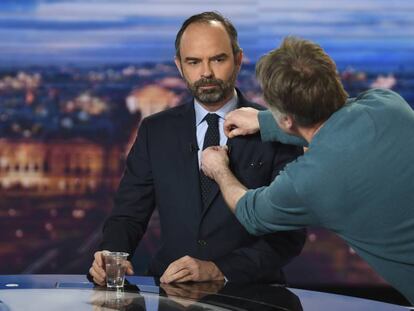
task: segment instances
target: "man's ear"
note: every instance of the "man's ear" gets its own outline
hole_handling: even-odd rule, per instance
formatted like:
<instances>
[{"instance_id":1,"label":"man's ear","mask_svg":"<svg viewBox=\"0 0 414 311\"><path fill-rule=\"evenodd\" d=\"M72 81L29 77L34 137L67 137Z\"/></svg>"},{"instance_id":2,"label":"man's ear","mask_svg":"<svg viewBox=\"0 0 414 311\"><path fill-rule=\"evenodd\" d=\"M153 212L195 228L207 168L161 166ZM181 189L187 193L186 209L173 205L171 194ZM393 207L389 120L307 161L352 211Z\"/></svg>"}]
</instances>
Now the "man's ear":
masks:
<instances>
[{"instance_id":1,"label":"man's ear","mask_svg":"<svg viewBox=\"0 0 414 311\"><path fill-rule=\"evenodd\" d=\"M290 130L294 130L295 126L295 122L294 118L290 115L288 114L286 114L282 116L281 120L283 123L285 128Z\"/></svg>"},{"instance_id":2,"label":"man's ear","mask_svg":"<svg viewBox=\"0 0 414 311\"><path fill-rule=\"evenodd\" d=\"M239 70L240 70L242 64L243 58L243 51L241 48L240 51L236 53L234 57L235 57L235 63Z\"/></svg>"},{"instance_id":3,"label":"man's ear","mask_svg":"<svg viewBox=\"0 0 414 311\"><path fill-rule=\"evenodd\" d=\"M174 60L175 64L177 68L180 73L180 74L183 78L183 74L181 64L181 59L176 56L175 55Z\"/></svg>"}]
</instances>

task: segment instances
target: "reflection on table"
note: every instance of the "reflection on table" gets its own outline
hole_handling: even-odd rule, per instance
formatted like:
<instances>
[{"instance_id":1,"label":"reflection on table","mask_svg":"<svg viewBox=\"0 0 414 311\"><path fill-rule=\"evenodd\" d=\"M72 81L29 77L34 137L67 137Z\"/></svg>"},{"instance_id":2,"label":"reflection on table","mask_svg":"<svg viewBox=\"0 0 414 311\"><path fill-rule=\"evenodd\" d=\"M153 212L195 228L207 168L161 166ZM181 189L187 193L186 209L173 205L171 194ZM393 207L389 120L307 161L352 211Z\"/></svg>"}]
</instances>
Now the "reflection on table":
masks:
<instances>
[{"instance_id":1,"label":"reflection on table","mask_svg":"<svg viewBox=\"0 0 414 311\"><path fill-rule=\"evenodd\" d=\"M257 284L239 284L216 282L169 284L159 284L154 278L137 276L127 277L128 283L123 290L109 290L104 287L95 287L81 275L16 275L14 276L0 276L0 311L23 310L91 310L97 311L110 310L148 310L152 311L161 310L262 310L266 311L275 310L309 311L324 310L347 311L356 310L395 311L407 311L407 308L399 306L363 299L303 290L291 289L280 286Z\"/></svg>"}]
</instances>

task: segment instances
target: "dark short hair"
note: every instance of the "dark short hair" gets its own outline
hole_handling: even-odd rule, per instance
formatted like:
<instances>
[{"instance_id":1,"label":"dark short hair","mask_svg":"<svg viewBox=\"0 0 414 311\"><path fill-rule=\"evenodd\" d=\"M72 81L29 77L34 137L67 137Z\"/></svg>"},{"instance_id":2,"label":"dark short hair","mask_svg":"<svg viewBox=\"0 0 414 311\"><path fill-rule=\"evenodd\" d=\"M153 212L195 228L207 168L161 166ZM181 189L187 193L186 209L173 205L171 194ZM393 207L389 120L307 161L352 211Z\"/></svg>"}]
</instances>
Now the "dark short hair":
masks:
<instances>
[{"instance_id":1,"label":"dark short hair","mask_svg":"<svg viewBox=\"0 0 414 311\"><path fill-rule=\"evenodd\" d=\"M197 23L208 23L214 21L220 22L224 27L229 36L231 42L232 50L234 55L241 51L240 47L238 43L238 35L236 29L229 19L225 18L224 16L217 12L205 12L198 14L194 15L185 20L182 25L176 36L175 43L176 57L180 59L180 44L182 36L184 32L190 24Z\"/></svg>"},{"instance_id":2,"label":"dark short hair","mask_svg":"<svg viewBox=\"0 0 414 311\"><path fill-rule=\"evenodd\" d=\"M256 66L256 75L263 90L265 101L272 107L282 113L291 115L299 125L304 126L314 125L327 119L345 104L348 95L344 89L337 72L335 63L324 51L319 45L313 42L293 37L286 37L280 47L271 51L260 59Z\"/></svg>"}]
</instances>

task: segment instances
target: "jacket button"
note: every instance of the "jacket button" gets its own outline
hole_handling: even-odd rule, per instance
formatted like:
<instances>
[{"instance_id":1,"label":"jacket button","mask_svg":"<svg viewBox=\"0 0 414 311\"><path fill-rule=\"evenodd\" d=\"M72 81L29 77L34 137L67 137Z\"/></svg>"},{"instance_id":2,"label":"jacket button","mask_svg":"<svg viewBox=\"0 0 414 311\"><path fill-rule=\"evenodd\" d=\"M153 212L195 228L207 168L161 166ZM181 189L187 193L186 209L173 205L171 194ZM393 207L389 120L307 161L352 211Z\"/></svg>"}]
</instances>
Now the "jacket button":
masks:
<instances>
[{"instance_id":1,"label":"jacket button","mask_svg":"<svg viewBox=\"0 0 414 311\"><path fill-rule=\"evenodd\" d=\"M198 240L197 243L201 246L206 246L207 244L208 243L204 240Z\"/></svg>"}]
</instances>

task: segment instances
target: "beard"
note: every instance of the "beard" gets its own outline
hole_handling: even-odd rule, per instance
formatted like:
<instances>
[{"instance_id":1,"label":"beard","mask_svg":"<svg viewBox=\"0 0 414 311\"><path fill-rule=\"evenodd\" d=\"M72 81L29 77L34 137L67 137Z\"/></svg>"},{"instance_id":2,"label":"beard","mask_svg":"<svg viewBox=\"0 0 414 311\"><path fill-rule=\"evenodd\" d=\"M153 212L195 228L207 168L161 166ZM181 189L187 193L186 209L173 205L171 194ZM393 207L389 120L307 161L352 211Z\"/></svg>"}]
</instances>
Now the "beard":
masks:
<instances>
[{"instance_id":1,"label":"beard","mask_svg":"<svg viewBox=\"0 0 414 311\"><path fill-rule=\"evenodd\" d=\"M221 79L211 78L202 78L198 80L192 84L184 77L184 79L191 93L196 99L199 102L205 105L213 105L218 103L228 98L233 94L237 77L237 69L235 68L231 75L229 79L225 81ZM209 86L209 88L204 89L205 86Z\"/></svg>"}]
</instances>

